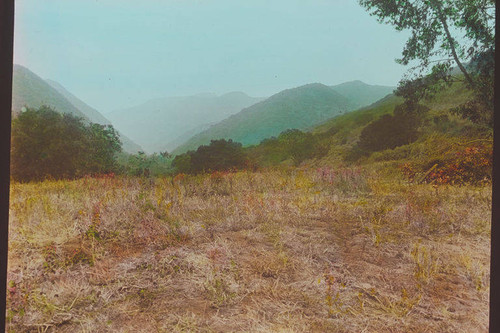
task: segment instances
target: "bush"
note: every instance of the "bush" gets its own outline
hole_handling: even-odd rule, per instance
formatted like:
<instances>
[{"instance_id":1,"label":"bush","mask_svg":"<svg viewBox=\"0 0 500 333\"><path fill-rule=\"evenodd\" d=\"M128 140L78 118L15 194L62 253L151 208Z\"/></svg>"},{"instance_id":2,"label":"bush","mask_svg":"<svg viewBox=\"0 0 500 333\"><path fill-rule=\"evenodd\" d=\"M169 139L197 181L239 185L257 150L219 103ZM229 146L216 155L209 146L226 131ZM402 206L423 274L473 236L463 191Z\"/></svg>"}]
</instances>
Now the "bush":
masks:
<instances>
[{"instance_id":1,"label":"bush","mask_svg":"<svg viewBox=\"0 0 500 333\"><path fill-rule=\"evenodd\" d=\"M429 109L424 106L405 103L395 107L393 115L387 114L369 124L362 130L358 144L358 147L363 150L372 152L390 149L414 142L419 137L419 133L418 129L422 121L422 115Z\"/></svg>"},{"instance_id":2,"label":"bush","mask_svg":"<svg viewBox=\"0 0 500 333\"><path fill-rule=\"evenodd\" d=\"M412 163L406 163L400 167L402 172L412 182L416 180L422 182L441 184L477 184L491 181L492 167L493 158L491 145L483 144L475 144L454 153L449 158L438 160L434 160L429 163L420 166Z\"/></svg>"}]
</instances>

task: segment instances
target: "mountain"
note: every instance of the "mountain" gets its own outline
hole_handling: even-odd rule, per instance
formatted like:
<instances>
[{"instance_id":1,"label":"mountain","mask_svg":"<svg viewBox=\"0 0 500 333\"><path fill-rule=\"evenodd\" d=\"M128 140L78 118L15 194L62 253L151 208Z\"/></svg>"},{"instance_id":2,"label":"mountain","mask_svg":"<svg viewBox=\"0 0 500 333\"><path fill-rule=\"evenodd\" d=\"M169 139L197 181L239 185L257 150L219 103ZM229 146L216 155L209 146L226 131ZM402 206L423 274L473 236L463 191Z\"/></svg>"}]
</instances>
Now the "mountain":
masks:
<instances>
[{"instance_id":1,"label":"mountain","mask_svg":"<svg viewBox=\"0 0 500 333\"><path fill-rule=\"evenodd\" d=\"M303 130L335 116L355 109L356 105L339 93L327 86L319 83L313 83L296 88L284 90L259 103L255 104L228 118L212 126L208 129L196 135L172 152L178 154L197 148L200 145L210 143L210 140L224 138L239 142L245 145L257 144L263 139L276 136L284 130L294 128Z\"/></svg>"},{"instance_id":2,"label":"mountain","mask_svg":"<svg viewBox=\"0 0 500 333\"><path fill-rule=\"evenodd\" d=\"M55 81L47 79L46 82L48 83L62 95L72 104L86 116L91 122L100 124L105 125L111 125L113 124L98 111L88 105L65 89L62 85ZM137 144L130 139L119 131L118 131L122 145L123 150L130 153L136 153L143 150L142 147Z\"/></svg>"},{"instance_id":3,"label":"mountain","mask_svg":"<svg viewBox=\"0 0 500 333\"><path fill-rule=\"evenodd\" d=\"M57 82L50 80L44 80L23 66L18 65L14 65L13 74L12 109L14 114L20 112L23 107L38 108L43 105L50 106L59 112L72 114L82 118L86 121L107 125L111 124L111 122L94 109L89 106L72 94ZM119 133L123 146L124 151L131 152L136 152L143 149L121 133Z\"/></svg>"},{"instance_id":4,"label":"mountain","mask_svg":"<svg viewBox=\"0 0 500 333\"><path fill-rule=\"evenodd\" d=\"M58 82L48 79L44 81L46 82L55 89L69 101L73 105L84 114L91 121L95 123L110 125L112 123L107 119L100 113L96 110L85 103L72 94L61 85Z\"/></svg>"},{"instance_id":5,"label":"mountain","mask_svg":"<svg viewBox=\"0 0 500 333\"><path fill-rule=\"evenodd\" d=\"M356 108L360 108L371 104L392 93L396 88L391 86L370 85L358 80L352 81L329 87L349 99L356 107Z\"/></svg>"},{"instance_id":6,"label":"mountain","mask_svg":"<svg viewBox=\"0 0 500 333\"><path fill-rule=\"evenodd\" d=\"M145 150L149 152L170 151L185 140L183 136L188 132L197 133L196 128L203 129L203 125L220 121L245 108L262 100L262 98L251 97L241 92L232 92L219 96L212 94L201 94L192 96L163 98L151 100L141 105L108 113L107 117L112 120L118 129L143 146Z\"/></svg>"},{"instance_id":7,"label":"mountain","mask_svg":"<svg viewBox=\"0 0 500 333\"><path fill-rule=\"evenodd\" d=\"M48 83L25 67L18 65L14 65L13 74L12 109L14 113L21 111L23 107L39 108L43 105L48 105L63 113L69 113L82 118L89 120L87 116L70 102L61 94Z\"/></svg>"}]
</instances>

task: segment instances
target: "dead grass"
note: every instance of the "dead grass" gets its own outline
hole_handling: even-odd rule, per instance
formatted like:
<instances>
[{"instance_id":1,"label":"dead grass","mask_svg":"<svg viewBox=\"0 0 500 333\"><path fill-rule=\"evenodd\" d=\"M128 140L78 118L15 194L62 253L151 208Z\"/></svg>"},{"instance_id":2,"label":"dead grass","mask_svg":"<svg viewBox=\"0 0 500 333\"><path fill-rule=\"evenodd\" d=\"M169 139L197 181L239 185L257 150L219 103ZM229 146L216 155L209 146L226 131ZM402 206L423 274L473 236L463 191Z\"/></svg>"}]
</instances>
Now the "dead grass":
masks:
<instances>
[{"instance_id":1,"label":"dead grass","mask_svg":"<svg viewBox=\"0 0 500 333\"><path fill-rule=\"evenodd\" d=\"M128 178L55 181L26 184L12 184L9 257L8 331L13 332L216 332L226 331L261 332L487 332L488 317L491 188L486 187L410 185L396 177L379 176L374 172L353 170L327 174L312 170L295 170L286 173L275 171L234 173L216 181L207 176L188 176L178 180Z\"/></svg>"}]
</instances>

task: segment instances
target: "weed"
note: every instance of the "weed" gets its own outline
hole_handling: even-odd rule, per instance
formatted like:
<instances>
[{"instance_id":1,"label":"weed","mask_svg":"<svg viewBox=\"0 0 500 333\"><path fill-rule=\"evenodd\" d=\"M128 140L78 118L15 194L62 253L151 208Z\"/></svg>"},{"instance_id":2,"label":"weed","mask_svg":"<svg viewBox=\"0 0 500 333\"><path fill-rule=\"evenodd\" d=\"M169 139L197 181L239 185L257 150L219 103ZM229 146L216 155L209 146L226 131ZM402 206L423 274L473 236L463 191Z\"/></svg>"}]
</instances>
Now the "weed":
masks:
<instances>
[{"instance_id":1,"label":"weed","mask_svg":"<svg viewBox=\"0 0 500 333\"><path fill-rule=\"evenodd\" d=\"M421 245L419 241L413 245L411 252L411 256L413 259L414 265L414 278L416 279L419 288L429 283L437 272L439 266L439 262L432 250L426 247Z\"/></svg>"},{"instance_id":2,"label":"weed","mask_svg":"<svg viewBox=\"0 0 500 333\"><path fill-rule=\"evenodd\" d=\"M210 302L213 307L218 308L229 304L236 295L236 292L232 291L227 281L221 276L215 275L208 278L204 285L205 291Z\"/></svg>"}]
</instances>

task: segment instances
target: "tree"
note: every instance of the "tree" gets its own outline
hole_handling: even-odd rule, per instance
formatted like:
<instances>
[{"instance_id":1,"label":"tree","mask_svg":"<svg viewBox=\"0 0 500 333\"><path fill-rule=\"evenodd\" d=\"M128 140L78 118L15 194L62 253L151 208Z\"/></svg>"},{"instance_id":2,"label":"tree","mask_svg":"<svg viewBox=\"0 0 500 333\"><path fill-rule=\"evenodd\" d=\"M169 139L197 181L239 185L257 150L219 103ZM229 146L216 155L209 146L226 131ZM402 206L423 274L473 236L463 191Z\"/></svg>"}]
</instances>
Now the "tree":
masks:
<instances>
[{"instance_id":1,"label":"tree","mask_svg":"<svg viewBox=\"0 0 500 333\"><path fill-rule=\"evenodd\" d=\"M62 114L47 106L43 106L38 109L29 108L13 119L12 130L11 162L12 160L11 174L14 179L22 181L31 180L39 180L47 177L56 178L70 178L88 173L112 172L116 168L115 155L121 148L118 136L112 127L94 124L86 125L81 119L69 114Z\"/></svg>"},{"instance_id":2,"label":"tree","mask_svg":"<svg viewBox=\"0 0 500 333\"><path fill-rule=\"evenodd\" d=\"M194 152L190 151L184 154L176 155L172 163L172 165L176 170L177 172L184 173L191 173L191 157Z\"/></svg>"},{"instance_id":3,"label":"tree","mask_svg":"<svg viewBox=\"0 0 500 333\"><path fill-rule=\"evenodd\" d=\"M196 151L190 151L184 154L178 155L174 158L172 164L178 172L189 173L199 173L215 171L227 171L233 169L240 169L245 167L248 163L248 159L242 147L241 143L235 142L231 140L219 139L221 140L211 140L211 144L199 146Z\"/></svg>"},{"instance_id":4,"label":"tree","mask_svg":"<svg viewBox=\"0 0 500 333\"><path fill-rule=\"evenodd\" d=\"M191 157L191 163L192 171L195 173L211 171L226 171L232 169L239 169L245 167L247 160L246 156L242 147L242 144L231 140L219 139L221 140L212 140L209 146L201 145Z\"/></svg>"},{"instance_id":5,"label":"tree","mask_svg":"<svg viewBox=\"0 0 500 333\"><path fill-rule=\"evenodd\" d=\"M493 96L492 90L494 61L495 35L494 31L495 23L495 0L490 0L359 0L360 4L366 8L370 14L376 16L380 22L392 24L398 31L410 30L411 34L404 47L401 58L396 61L405 66L414 61L419 62L400 83L397 93L413 103L422 98L431 97L435 92L454 81L464 81L467 88L473 91L472 100L454 111L464 117L476 122L492 125L492 117L487 114L492 114ZM462 75L457 77L451 69L454 63Z\"/></svg>"},{"instance_id":6,"label":"tree","mask_svg":"<svg viewBox=\"0 0 500 333\"><path fill-rule=\"evenodd\" d=\"M296 165L298 165L305 160L311 158L324 156L327 152L326 148L321 145L318 140L318 137L309 132L305 133L297 129L289 129L282 132L278 137L279 142L283 145L283 150L286 151Z\"/></svg>"},{"instance_id":7,"label":"tree","mask_svg":"<svg viewBox=\"0 0 500 333\"><path fill-rule=\"evenodd\" d=\"M111 125L103 125L93 123L86 127L86 146L88 150L88 155L92 157L87 159L87 163L86 170L92 173L100 173L115 169L117 165L116 162L115 153L121 152L121 142L119 139L119 135Z\"/></svg>"}]
</instances>

